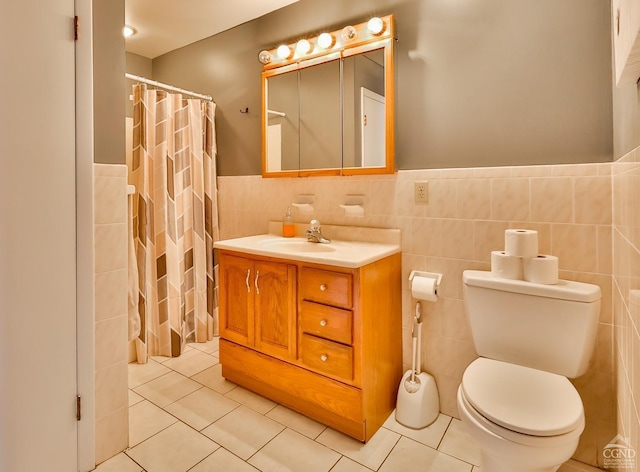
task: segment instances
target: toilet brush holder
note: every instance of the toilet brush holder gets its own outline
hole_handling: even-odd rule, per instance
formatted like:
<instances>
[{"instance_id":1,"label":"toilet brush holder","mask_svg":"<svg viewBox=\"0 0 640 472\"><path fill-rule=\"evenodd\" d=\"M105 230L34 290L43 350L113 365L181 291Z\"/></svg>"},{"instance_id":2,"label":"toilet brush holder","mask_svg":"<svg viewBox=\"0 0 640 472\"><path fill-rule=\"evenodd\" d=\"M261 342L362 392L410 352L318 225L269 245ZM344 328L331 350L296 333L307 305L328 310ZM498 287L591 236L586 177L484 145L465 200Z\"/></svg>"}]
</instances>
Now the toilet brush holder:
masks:
<instances>
[{"instance_id":1,"label":"toilet brush holder","mask_svg":"<svg viewBox=\"0 0 640 472\"><path fill-rule=\"evenodd\" d=\"M421 303L417 302L412 330L412 367L403 376L398 390L396 408L396 419L400 424L413 429L422 429L435 421L439 414L439 397L434 377L427 373L421 371L421 350L422 324ZM417 334L415 334L415 327L417 327Z\"/></svg>"},{"instance_id":2,"label":"toilet brush holder","mask_svg":"<svg viewBox=\"0 0 640 472\"><path fill-rule=\"evenodd\" d=\"M412 371L408 370L402 378L398 392L395 417L397 422L409 428L416 429L421 429L433 423L437 418L439 414L439 402L438 393L435 380L430 374L423 372L416 375L412 382Z\"/></svg>"}]
</instances>

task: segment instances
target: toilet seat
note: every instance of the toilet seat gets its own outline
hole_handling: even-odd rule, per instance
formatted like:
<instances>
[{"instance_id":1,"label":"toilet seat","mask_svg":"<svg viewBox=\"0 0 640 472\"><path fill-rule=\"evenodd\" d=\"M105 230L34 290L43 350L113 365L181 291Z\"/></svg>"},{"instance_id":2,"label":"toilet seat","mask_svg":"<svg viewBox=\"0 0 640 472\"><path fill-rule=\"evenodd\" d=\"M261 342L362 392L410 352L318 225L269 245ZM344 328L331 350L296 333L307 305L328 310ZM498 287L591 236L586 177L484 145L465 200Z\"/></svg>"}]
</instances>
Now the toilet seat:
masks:
<instances>
[{"instance_id":1,"label":"toilet seat","mask_svg":"<svg viewBox=\"0 0 640 472\"><path fill-rule=\"evenodd\" d=\"M584 411L580 396L569 380L559 375L530 368L485 358L478 358L468 366L463 375L461 386L461 392L468 405L487 420L501 427L514 432L535 437L546 437L557 436L572 432L579 428L580 433L584 426Z\"/></svg>"},{"instance_id":2,"label":"toilet seat","mask_svg":"<svg viewBox=\"0 0 640 472\"><path fill-rule=\"evenodd\" d=\"M534 436L516 432L503 427L489 420L480 414L468 401L465 397L460 385L457 394L457 400L460 417L470 429L470 433L481 443L487 440L502 443L506 442L534 449L544 449L555 448L560 446L573 444L573 452L581 434L584 429L584 421L574 430L562 435L552 436Z\"/></svg>"}]
</instances>

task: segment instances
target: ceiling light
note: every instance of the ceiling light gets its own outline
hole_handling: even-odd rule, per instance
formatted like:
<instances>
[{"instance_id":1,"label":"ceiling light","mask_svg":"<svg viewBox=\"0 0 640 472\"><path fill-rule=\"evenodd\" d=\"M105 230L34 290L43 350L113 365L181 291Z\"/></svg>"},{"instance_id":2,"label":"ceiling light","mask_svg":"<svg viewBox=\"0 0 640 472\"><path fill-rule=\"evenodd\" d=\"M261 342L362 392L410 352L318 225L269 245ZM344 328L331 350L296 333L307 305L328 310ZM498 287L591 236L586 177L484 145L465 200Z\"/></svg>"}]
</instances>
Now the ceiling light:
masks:
<instances>
[{"instance_id":1,"label":"ceiling light","mask_svg":"<svg viewBox=\"0 0 640 472\"><path fill-rule=\"evenodd\" d=\"M137 31L132 27L128 25L125 25L123 29L123 34L125 38L127 38L134 35Z\"/></svg>"},{"instance_id":2,"label":"ceiling light","mask_svg":"<svg viewBox=\"0 0 640 472\"><path fill-rule=\"evenodd\" d=\"M385 29L385 25L382 19L378 17L375 17L370 19L367 25L368 30L372 33L372 34L377 35L381 34L384 30Z\"/></svg>"},{"instance_id":3,"label":"ceiling light","mask_svg":"<svg viewBox=\"0 0 640 472\"><path fill-rule=\"evenodd\" d=\"M279 58L283 60L288 59L291 55L291 49L286 45L280 45L277 49L276 53Z\"/></svg>"},{"instance_id":4,"label":"ceiling light","mask_svg":"<svg viewBox=\"0 0 640 472\"><path fill-rule=\"evenodd\" d=\"M330 48L334 43L334 37L330 34L325 32L325 33L320 34L320 35L317 40L317 43L321 48L326 49Z\"/></svg>"}]
</instances>

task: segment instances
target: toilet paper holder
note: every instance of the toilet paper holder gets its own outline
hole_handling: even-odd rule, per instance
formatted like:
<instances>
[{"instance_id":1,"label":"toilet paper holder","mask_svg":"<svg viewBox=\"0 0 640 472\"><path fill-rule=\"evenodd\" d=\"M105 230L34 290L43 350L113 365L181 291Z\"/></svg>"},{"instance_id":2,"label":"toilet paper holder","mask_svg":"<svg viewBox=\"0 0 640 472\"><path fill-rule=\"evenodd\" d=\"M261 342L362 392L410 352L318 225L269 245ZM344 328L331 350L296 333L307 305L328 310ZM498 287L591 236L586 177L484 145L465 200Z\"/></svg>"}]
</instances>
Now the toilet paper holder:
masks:
<instances>
[{"instance_id":1,"label":"toilet paper holder","mask_svg":"<svg viewBox=\"0 0 640 472\"><path fill-rule=\"evenodd\" d=\"M425 278L436 279L436 287L435 291L437 296L438 289L442 280L443 275L440 273L436 273L414 270L412 270L409 276L409 280L410 284L416 276Z\"/></svg>"}]
</instances>

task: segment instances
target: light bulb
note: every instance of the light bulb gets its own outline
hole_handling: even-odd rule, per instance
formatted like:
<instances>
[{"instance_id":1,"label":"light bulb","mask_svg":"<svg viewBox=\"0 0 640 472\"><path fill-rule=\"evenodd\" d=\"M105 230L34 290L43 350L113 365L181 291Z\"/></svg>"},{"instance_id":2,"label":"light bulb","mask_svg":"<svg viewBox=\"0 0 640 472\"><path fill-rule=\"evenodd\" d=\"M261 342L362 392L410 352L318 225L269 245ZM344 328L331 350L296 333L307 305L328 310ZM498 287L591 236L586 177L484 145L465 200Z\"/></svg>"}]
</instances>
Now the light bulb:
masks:
<instances>
[{"instance_id":1,"label":"light bulb","mask_svg":"<svg viewBox=\"0 0 640 472\"><path fill-rule=\"evenodd\" d=\"M296 52L299 54L303 55L308 53L312 50L312 46L310 42L305 39L299 40L296 46Z\"/></svg>"},{"instance_id":2,"label":"light bulb","mask_svg":"<svg viewBox=\"0 0 640 472\"><path fill-rule=\"evenodd\" d=\"M355 28L352 26L347 26L343 28L341 35L344 41L348 41L352 40L357 37L357 32Z\"/></svg>"},{"instance_id":3,"label":"light bulb","mask_svg":"<svg viewBox=\"0 0 640 472\"><path fill-rule=\"evenodd\" d=\"M263 64L268 64L271 62L272 58L270 53L266 50L262 50L259 54L259 61Z\"/></svg>"},{"instance_id":4,"label":"light bulb","mask_svg":"<svg viewBox=\"0 0 640 472\"><path fill-rule=\"evenodd\" d=\"M321 48L326 49L330 48L334 43L334 37L330 34L325 32L320 35L317 40L317 43Z\"/></svg>"},{"instance_id":5,"label":"light bulb","mask_svg":"<svg viewBox=\"0 0 640 472\"><path fill-rule=\"evenodd\" d=\"M291 49L286 45L281 45L277 48L276 53L279 58L284 60L289 58L291 55Z\"/></svg>"},{"instance_id":6,"label":"light bulb","mask_svg":"<svg viewBox=\"0 0 640 472\"><path fill-rule=\"evenodd\" d=\"M125 38L129 37L135 34L136 32L135 28L131 27L132 26L125 25L123 29L123 34Z\"/></svg>"},{"instance_id":7,"label":"light bulb","mask_svg":"<svg viewBox=\"0 0 640 472\"><path fill-rule=\"evenodd\" d=\"M372 33L372 34L377 35L381 34L384 30L385 29L385 25L382 19L378 17L375 17L370 19L367 25L368 30Z\"/></svg>"}]
</instances>

